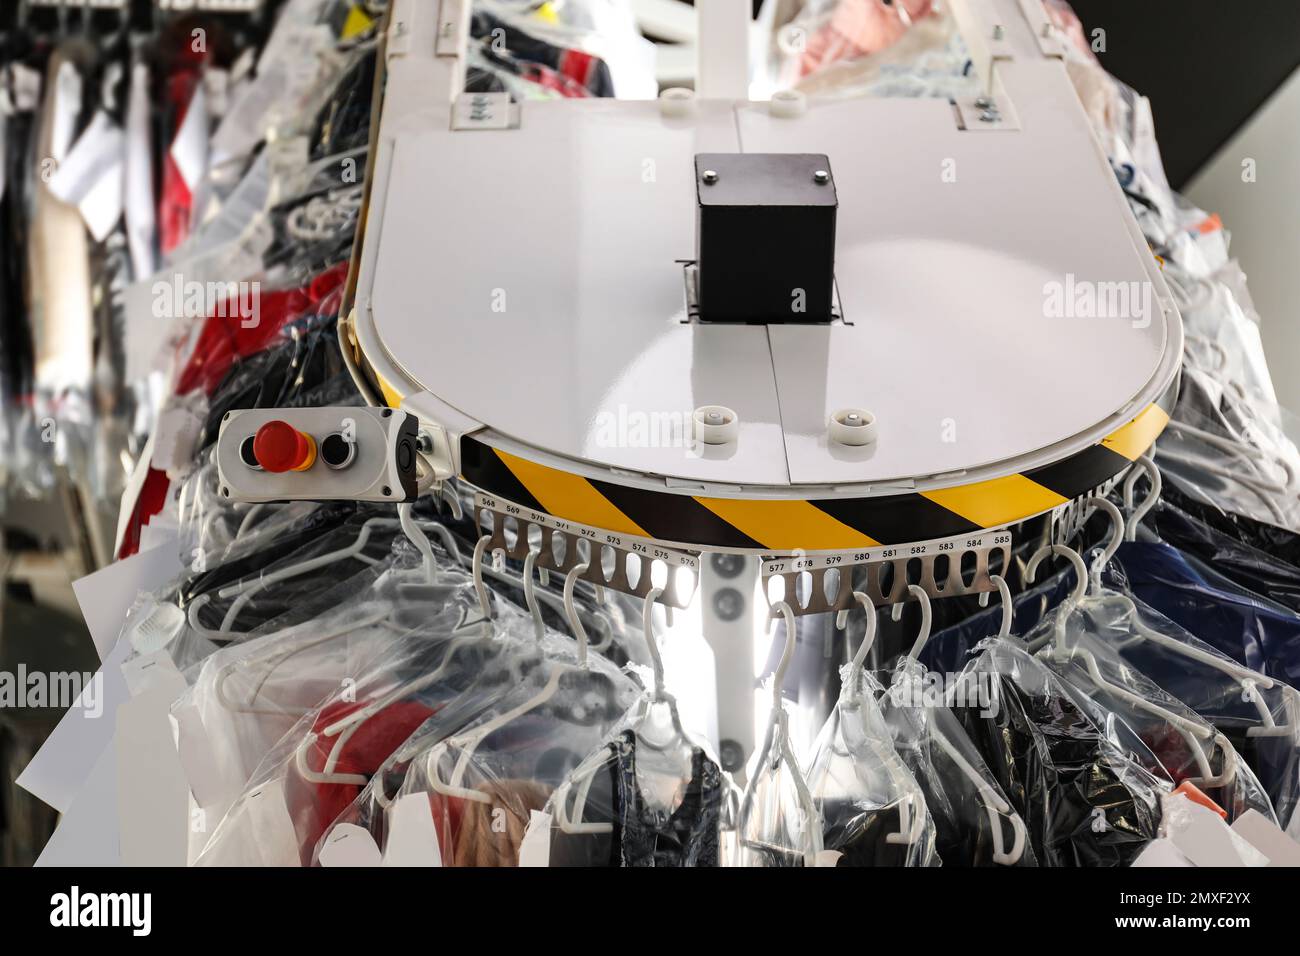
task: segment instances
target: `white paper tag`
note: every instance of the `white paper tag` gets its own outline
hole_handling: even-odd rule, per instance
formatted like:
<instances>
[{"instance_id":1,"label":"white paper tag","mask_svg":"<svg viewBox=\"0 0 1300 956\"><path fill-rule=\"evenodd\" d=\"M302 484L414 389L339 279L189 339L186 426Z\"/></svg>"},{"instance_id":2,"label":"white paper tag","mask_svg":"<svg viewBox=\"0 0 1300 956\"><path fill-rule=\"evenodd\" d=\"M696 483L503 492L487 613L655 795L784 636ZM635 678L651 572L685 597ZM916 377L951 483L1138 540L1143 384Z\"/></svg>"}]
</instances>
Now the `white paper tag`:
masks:
<instances>
[{"instance_id":1,"label":"white paper tag","mask_svg":"<svg viewBox=\"0 0 1300 956\"><path fill-rule=\"evenodd\" d=\"M162 650L134 658L122 664L121 669L128 688L133 698L158 687L164 687L171 691L176 698L187 689L187 683L168 654Z\"/></svg>"},{"instance_id":2,"label":"white paper tag","mask_svg":"<svg viewBox=\"0 0 1300 956\"><path fill-rule=\"evenodd\" d=\"M815 866L820 867L836 867L842 855L841 851L831 850L822 850L817 853L815 860Z\"/></svg>"},{"instance_id":3,"label":"white paper tag","mask_svg":"<svg viewBox=\"0 0 1300 956\"><path fill-rule=\"evenodd\" d=\"M1168 839L1197 867L1267 866L1267 858L1241 837L1233 832L1218 813L1179 795L1165 798L1164 822Z\"/></svg>"},{"instance_id":4,"label":"white paper tag","mask_svg":"<svg viewBox=\"0 0 1300 956\"><path fill-rule=\"evenodd\" d=\"M122 215L125 153L126 144L123 132L104 111L100 110L60 163L47 184L50 192L63 202L76 206L92 235L100 243L107 237Z\"/></svg>"},{"instance_id":5,"label":"white paper tag","mask_svg":"<svg viewBox=\"0 0 1300 956\"><path fill-rule=\"evenodd\" d=\"M1177 849L1169 839L1159 838L1150 842L1134 860L1130 866L1146 868L1154 867L1158 868L1171 867L1194 867L1193 863Z\"/></svg>"},{"instance_id":6,"label":"white paper tag","mask_svg":"<svg viewBox=\"0 0 1300 956\"><path fill-rule=\"evenodd\" d=\"M260 852L263 866L288 867L300 867L301 861L296 834L288 808L282 778L274 778L250 793L244 805L254 832L254 842Z\"/></svg>"},{"instance_id":7,"label":"white paper tag","mask_svg":"<svg viewBox=\"0 0 1300 956\"><path fill-rule=\"evenodd\" d=\"M201 83L196 88L184 118L169 151L187 188L193 193L206 174L208 163L209 133L209 118L204 87Z\"/></svg>"},{"instance_id":8,"label":"white paper tag","mask_svg":"<svg viewBox=\"0 0 1300 956\"><path fill-rule=\"evenodd\" d=\"M56 75L55 86L55 101L51 135L51 156L57 167L62 164L72 144L77 120L82 104L82 78L75 65L69 61L63 61Z\"/></svg>"},{"instance_id":9,"label":"white paper tag","mask_svg":"<svg viewBox=\"0 0 1300 956\"><path fill-rule=\"evenodd\" d=\"M1277 826L1256 810L1251 809L1239 817L1232 825L1231 830L1269 858L1269 867L1300 867L1300 845Z\"/></svg>"},{"instance_id":10,"label":"white paper tag","mask_svg":"<svg viewBox=\"0 0 1300 956\"><path fill-rule=\"evenodd\" d=\"M520 846L518 866L523 867L549 867L549 855L550 851L552 818L551 814L533 809L530 813L530 821Z\"/></svg>"},{"instance_id":11,"label":"white paper tag","mask_svg":"<svg viewBox=\"0 0 1300 956\"><path fill-rule=\"evenodd\" d=\"M206 418L189 399L183 398L169 402L159 415L155 431L156 436L152 456L152 467L167 473L170 479L178 480L194 469L197 448Z\"/></svg>"},{"instance_id":12,"label":"white paper tag","mask_svg":"<svg viewBox=\"0 0 1300 956\"><path fill-rule=\"evenodd\" d=\"M189 700L173 705L171 715L179 756L195 800L200 807L210 806L221 798L222 784L216 761L215 752L198 708Z\"/></svg>"},{"instance_id":13,"label":"white paper tag","mask_svg":"<svg viewBox=\"0 0 1300 956\"><path fill-rule=\"evenodd\" d=\"M442 862L438 835L427 795L421 792L407 794L398 799L387 811L388 835L382 862L383 867L442 867Z\"/></svg>"},{"instance_id":14,"label":"white paper tag","mask_svg":"<svg viewBox=\"0 0 1300 956\"><path fill-rule=\"evenodd\" d=\"M351 823L341 823L334 826L323 842L319 855L319 862L322 867L373 867L381 865L381 854L371 834L363 828Z\"/></svg>"},{"instance_id":15,"label":"white paper tag","mask_svg":"<svg viewBox=\"0 0 1300 956\"><path fill-rule=\"evenodd\" d=\"M174 743L169 718L169 709L177 694L175 687L164 681L122 704L117 713L115 741L118 759L118 798L122 859L124 865L184 866L187 861L189 789Z\"/></svg>"}]
</instances>

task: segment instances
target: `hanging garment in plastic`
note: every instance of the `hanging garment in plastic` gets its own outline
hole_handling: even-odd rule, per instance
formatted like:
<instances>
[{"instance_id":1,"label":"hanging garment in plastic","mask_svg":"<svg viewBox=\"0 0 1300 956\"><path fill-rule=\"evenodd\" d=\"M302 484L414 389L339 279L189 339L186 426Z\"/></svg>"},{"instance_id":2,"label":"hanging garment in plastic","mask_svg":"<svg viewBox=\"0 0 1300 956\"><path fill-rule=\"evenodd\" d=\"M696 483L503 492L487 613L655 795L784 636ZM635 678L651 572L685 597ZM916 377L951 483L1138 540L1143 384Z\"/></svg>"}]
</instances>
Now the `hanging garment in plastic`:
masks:
<instances>
[{"instance_id":1,"label":"hanging garment in plastic","mask_svg":"<svg viewBox=\"0 0 1300 956\"><path fill-rule=\"evenodd\" d=\"M935 826L936 851L944 866L1038 865L1032 847L1026 842L1024 825L959 722L950 710L941 689L928 687L924 666L904 656L891 675L890 685L878 695L883 718L898 753L915 778L924 795L927 808ZM979 708L978 699L960 704Z\"/></svg>"},{"instance_id":2,"label":"hanging garment in plastic","mask_svg":"<svg viewBox=\"0 0 1300 956\"><path fill-rule=\"evenodd\" d=\"M1108 570L1120 590L1128 590L1146 604L1237 662L1293 686L1300 682L1300 614L1244 589L1203 564L1167 544L1156 542L1123 542Z\"/></svg>"},{"instance_id":3,"label":"hanging garment in plastic","mask_svg":"<svg viewBox=\"0 0 1300 956\"><path fill-rule=\"evenodd\" d=\"M1162 490L1162 501L1178 508L1193 518L1216 530L1294 567L1300 567L1300 534L1281 527L1263 522L1225 510L1216 505L1189 496L1167 481ZM1159 531L1158 513L1152 511L1147 520L1156 519L1154 526Z\"/></svg>"},{"instance_id":4,"label":"hanging garment in plastic","mask_svg":"<svg viewBox=\"0 0 1300 956\"><path fill-rule=\"evenodd\" d=\"M1143 617L1153 619L1159 616L1122 595L1095 588L1079 601L1068 603L1023 638L1029 647L1040 647L1036 658L1057 675L1080 709L1097 708L1106 715L1104 728L1110 740L1133 762L1176 786L1188 780L1223 809L1230 822L1253 809L1274 820L1273 807L1259 781L1225 735L1124 660L1111 645L1148 633Z\"/></svg>"},{"instance_id":5,"label":"hanging garment in plastic","mask_svg":"<svg viewBox=\"0 0 1300 956\"><path fill-rule=\"evenodd\" d=\"M420 812L421 825L431 834L442 865L517 865L519 849L534 810L541 810L549 796L625 715L641 691L638 684L597 655L590 656L572 639L548 633L538 645L529 626L530 640L502 653L505 692L488 707L467 711L459 698L438 711L391 757L317 846L317 859L328 863L339 840L356 837L358 828L367 831L385 856L403 850L392 841L392 814L415 803L427 809ZM401 781L391 797L394 779Z\"/></svg>"},{"instance_id":6,"label":"hanging garment in plastic","mask_svg":"<svg viewBox=\"0 0 1300 956\"><path fill-rule=\"evenodd\" d=\"M641 696L603 745L585 759L552 795L541 818L533 821L536 842L545 848L545 866L656 867L715 867L721 865L721 834L724 812L732 785L713 756L683 730L675 699L663 689L660 660L654 653L656 689ZM527 865L542 865L540 859Z\"/></svg>"},{"instance_id":7,"label":"hanging garment in plastic","mask_svg":"<svg viewBox=\"0 0 1300 956\"><path fill-rule=\"evenodd\" d=\"M875 700L881 689L870 676L850 664L842 671L841 696L813 744L808 764L807 785L819 814L826 862L845 867L940 865L935 850L935 829L922 788L892 745L890 733Z\"/></svg>"},{"instance_id":8,"label":"hanging garment in plastic","mask_svg":"<svg viewBox=\"0 0 1300 956\"><path fill-rule=\"evenodd\" d=\"M1127 621L1114 628L1099 628L1096 635L1141 672L1208 721L1231 742L1241 759L1253 770L1265 788L1281 825L1295 831L1300 825L1300 816L1295 813L1300 794L1300 693L1285 684L1244 667L1159 614L1137 605L1131 613L1141 618L1141 630Z\"/></svg>"},{"instance_id":9,"label":"hanging garment in plastic","mask_svg":"<svg viewBox=\"0 0 1300 956\"><path fill-rule=\"evenodd\" d=\"M1221 531L1167 502L1161 501L1143 518L1143 527L1186 554L1193 555L1242 587L1284 605L1294 611L1300 611L1300 568Z\"/></svg>"},{"instance_id":10,"label":"hanging garment in plastic","mask_svg":"<svg viewBox=\"0 0 1300 956\"><path fill-rule=\"evenodd\" d=\"M1082 710L1058 677L1021 648L1007 640L990 639L980 656L963 671L962 680L986 682L991 706L983 710L967 707L953 710L1028 829L1028 838L1040 866L1125 866L1157 835L1161 796L1171 785L1129 760L1104 732L1105 715Z\"/></svg>"}]
</instances>

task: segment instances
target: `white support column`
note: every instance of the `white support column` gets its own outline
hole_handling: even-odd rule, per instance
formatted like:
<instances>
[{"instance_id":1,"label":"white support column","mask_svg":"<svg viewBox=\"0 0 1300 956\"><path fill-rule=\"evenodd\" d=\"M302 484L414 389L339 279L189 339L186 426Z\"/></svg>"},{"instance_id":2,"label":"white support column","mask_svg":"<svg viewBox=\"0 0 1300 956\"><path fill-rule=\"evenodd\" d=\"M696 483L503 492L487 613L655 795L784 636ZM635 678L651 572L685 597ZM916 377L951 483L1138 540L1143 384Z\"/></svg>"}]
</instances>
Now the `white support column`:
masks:
<instances>
[{"instance_id":1,"label":"white support column","mask_svg":"<svg viewBox=\"0 0 1300 956\"><path fill-rule=\"evenodd\" d=\"M750 24L750 0L705 0L696 4L699 25L697 51L696 93L700 98L723 99L748 99Z\"/></svg>"}]
</instances>

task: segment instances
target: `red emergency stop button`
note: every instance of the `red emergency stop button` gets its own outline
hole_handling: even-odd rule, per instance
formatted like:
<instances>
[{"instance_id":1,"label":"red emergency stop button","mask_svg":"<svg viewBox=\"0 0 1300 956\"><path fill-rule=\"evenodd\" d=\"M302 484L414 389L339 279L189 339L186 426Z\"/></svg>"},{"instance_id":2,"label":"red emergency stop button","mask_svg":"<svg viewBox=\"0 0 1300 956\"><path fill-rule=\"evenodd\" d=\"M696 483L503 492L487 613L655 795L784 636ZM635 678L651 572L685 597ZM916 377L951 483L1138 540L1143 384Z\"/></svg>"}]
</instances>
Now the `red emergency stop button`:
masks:
<instances>
[{"instance_id":1,"label":"red emergency stop button","mask_svg":"<svg viewBox=\"0 0 1300 956\"><path fill-rule=\"evenodd\" d=\"M279 420L273 420L261 426L254 437L253 452L258 462L265 471L275 473L291 471L305 471L311 467L316 457L316 442L311 436L299 431L286 422Z\"/></svg>"}]
</instances>

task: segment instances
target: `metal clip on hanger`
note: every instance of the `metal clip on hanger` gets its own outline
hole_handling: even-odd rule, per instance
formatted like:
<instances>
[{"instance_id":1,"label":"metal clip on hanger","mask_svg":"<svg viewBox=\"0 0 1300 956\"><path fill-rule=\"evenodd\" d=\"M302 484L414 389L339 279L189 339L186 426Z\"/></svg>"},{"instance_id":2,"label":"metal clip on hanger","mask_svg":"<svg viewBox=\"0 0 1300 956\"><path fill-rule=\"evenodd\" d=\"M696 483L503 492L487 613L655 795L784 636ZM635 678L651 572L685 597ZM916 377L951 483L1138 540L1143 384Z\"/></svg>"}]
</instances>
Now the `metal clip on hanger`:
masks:
<instances>
[{"instance_id":1,"label":"metal clip on hanger","mask_svg":"<svg viewBox=\"0 0 1300 956\"><path fill-rule=\"evenodd\" d=\"M796 646L795 615L787 601L779 601L773 607L774 616L768 620L770 625L778 611L784 619L786 630L785 647L772 679L773 700L770 719L762 748L755 764L756 771L747 782L741 804L737 829L742 845L760 851L767 848L747 839L745 835L746 825L753 810L756 782L762 769L770 759L774 770L783 760L789 769L803 817L803 823L806 830L804 858L805 866L814 866L823 847L823 838L820 817L806 782L790 747L787 715L782 698L782 685ZM772 754L775 743L777 752Z\"/></svg>"}]
</instances>

